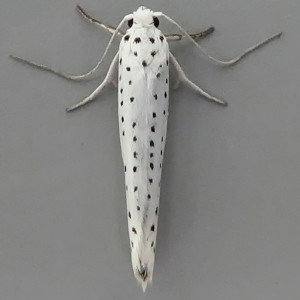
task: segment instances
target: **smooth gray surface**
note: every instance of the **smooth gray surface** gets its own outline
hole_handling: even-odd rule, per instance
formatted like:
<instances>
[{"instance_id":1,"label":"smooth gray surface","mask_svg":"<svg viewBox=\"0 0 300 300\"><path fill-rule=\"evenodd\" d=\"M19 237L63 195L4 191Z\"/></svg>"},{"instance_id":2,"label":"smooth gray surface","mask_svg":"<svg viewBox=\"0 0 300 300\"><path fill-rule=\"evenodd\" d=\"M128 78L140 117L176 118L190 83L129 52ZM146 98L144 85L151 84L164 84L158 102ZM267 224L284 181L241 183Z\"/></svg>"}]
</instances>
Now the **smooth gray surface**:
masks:
<instances>
[{"instance_id":1,"label":"smooth gray surface","mask_svg":"<svg viewBox=\"0 0 300 300\"><path fill-rule=\"evenodd\" d=\"M229 107L225 108L206 101L183 87L171 93L169 126L163 178L157 253L153 285L143 295L132 274L128 241L123 170L118 135L116 90L112 87L107 89L96 102L72 114L66 114L63 109L91 93L103 78L109 64L108 59L100 72L102 78L89 82L74 83L37 70L8 59L8 53L14 53L68 72L79 73L90 70L102 55L110 35L83 20L75 11L77 0L8 0L1 3L0 18L0 198L0 300L15 300L176 299L235 300L298 300L300 293L300 99L299 17L300 5L299 0L244 0L162 1L117 1L81 0L79 4L94 16L115 26L122 18L143 3L154 10L162 10L191 32L214 25L217 32L201 43L211 54L221 58L233 57L247 47L276 32L284 31L283 38L260 50L232 68L218 68L187 42L173 43L171 49L188 75L205 89L229 102ZM161 27L170 32L171 26L161 21ZM109 58L113 57L117 47L116 42Z\"/></svg>"}]
</instances>

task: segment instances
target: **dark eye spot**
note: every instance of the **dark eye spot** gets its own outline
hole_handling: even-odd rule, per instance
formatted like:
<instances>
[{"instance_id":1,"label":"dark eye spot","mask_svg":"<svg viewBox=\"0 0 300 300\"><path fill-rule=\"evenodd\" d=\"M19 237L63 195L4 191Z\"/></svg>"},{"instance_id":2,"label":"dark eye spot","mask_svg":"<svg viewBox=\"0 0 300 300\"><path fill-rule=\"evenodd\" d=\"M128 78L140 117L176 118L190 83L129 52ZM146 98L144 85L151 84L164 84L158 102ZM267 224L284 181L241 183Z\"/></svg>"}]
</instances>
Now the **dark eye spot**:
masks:
<instances>
[{"instance_id":1,"label":"dark eye spot","mask_svg":"<svg viewBox=\"0 0 300 300\"><path fill-rule=\"evenodd\" d=\"M156 93L154 96L154 97L156 101L158 97Z\"/></svg>"},{"instance_id":2,"label":"dark eye spot","mask_svg":"<svg viewBox=\"0 0 300 300\"><path fill-rule=\"evenodd\" d=\"M134 101L134 97L131 97L130 100L132 103Z\"/></svg>"},{"instance_id":3,"label":"dark eye spot","mask_svg":"<svg viewBox=\"0 0 300 300\"><path fill-rule=\"evenodd\" d=\"M124 167L125 173L127 169L125 165Z\"/></svg>"},{"instance_id":4,"label":"dark eye spot","mask_svg":"<svg viewBox=\"0 0 300 300\"><path fill-rule=\"evenodd\" d=\"M121 87L120 92L122 95L123 90Z\"/></svg>"},{"instance_id":5,"label":"dark eye spot","mask_svg":"<svg viewBox=\"0 0 300 300\"><path fill-rule=\"evenodd\" d=\"M133 138L134 143L135 142L137 141L137 137L135 135Z\"/></svg>"},{"instance_id":6,"label":"dark eye spot","mask_svg":"<svg viewBox=\"0 0 300 300\"><path fill-rule=\"evenodd\" d=\"M133 249L134 244L131 240L131 246Z\"/></svg>"},{"instance_id":7,"label":"dark eye spot","mask_svg":"<svg viewBox=\"0 0 300 300\"><path fill-rule=\"evenodd\" d=\"M128 20L128 26L131 27L132 27L133 23L133 19L129 19L131 20Z\"/></svg>"},{"instance_id":8,"label":"dark eye spot","mask_svg":"<svg viewBox=\"0 0 300 300\"><path fill-rule=\"evenodd\" d=\"M163 143L164 138L162 136L161 140Z\"/></svg>"},{"instance_id":9,"label":"dark eye spot","mask_svg":"<svg viewBox=\"0 0 300 300\"><path fill-rule=\"evenodd\" d=\"M132 126L134 129L136 125L135 121L132 125Z\"/></svg>"},{"instance_id":10,"label":"dark eye spot","mask_svg":"<svg viewBox=\"0 0 300 300\"><path fill-rule=\"evenodd\" d=\"M154 147L154 141L152 140L150 140L150 147Z\"/></svg>"},{"instance_id":11,"label":"dark eye spot","mask_svg":"<svg viewBox=\"0 0 300 300\"><path fill-rule=\"evenodd\" d=\"M133 233L137 234L137 232L135 228L133 226L132 231Z\"/></svg>"},{"instance_id":12,"label":"dark eye spot","mask_svg":"<svg viewBox=\"0 0 300 300\"><path fill-rule=\"evenodd\" d=\"M128 215L131 220L131 213L129 211Z\"/></svg>"},{"instance_id":13,"label":"dark eye spot","mask_svg":"<svg viewBox=\"0 0 300 300\"><path fill-rule=\"evenodd\" d=\"M130 67L126 67L126 70L129 71L132 69Z\"/></svg>"},{"instance_id":14,"label":"dark eye spot","mask_svg":"<svg viewBox=\"0 0 300 300\"><path fill-rule=\"evenodd\" d=\"M155 132L155 126L152 126L151 129L152 132Z\"/></svg>"},{"instance_id":15,"label":"dark eye spot","mask_svg":"<svg viewBox=\"0 0 300 300\"><path fill-rule=\"evenodd\" d=\"M140 206L137 206L137 210L140 211Z\"/></svg>"},{"instance_id":16,"label":"dark eye spot","mask_svg":"<svg viewBox=\"0 0 300 300\"><path fill-rule=\"evenodd\" d=\"M136 172L137 171L137 167L135 165L133 168L133 172Z\"/></svg>"},{"instance_id":17,"label":"dark eye spot","mask_svg":"<svg viewBox=\"0 0 300 300\"><path fill-rule=\"evenodd\" d=\"M134 158L137 158L137 154L138 156L137 152L134 152L133 154Z\"/></svg>"},{"instance_id":18,"label":"dark eye spot","mask_svg":"<svg viewBox=\"0 0 300 300\"><path fill-rule=\"evenodd\" d=\"M121 66L122 62L122 58L121 57L119 63Z\"/></svg>"},{"instance_id":19,"label":"dark eye spot","mask_svg":"<svg viewBox=\"0 0 300 300\"><path fill-rule=\"evenodd\" d=\"M158 207L156 207L155 214L158 215Z\"/></svg>"},{"instance_id":20,"label":"dark eye spot","mask_svg":"<svg viewBox=\"0 0 300 300\"><path fill-rule=\"evenodd\" d=\"M134 40L135 43L140 43L141 41L140 37L136 37Z\"/></svg>"},{"instance_id":21,"label":"dark eye spot","mask_svg":"<svg viewBox=\"0 0 300 300\"><path fill-rule=\"evenodd\" d=\"M147 66L147 62L144 60L142 63L143 67L146 67Z\"/></svg>"},{"instance_id":22,"label":"dark eye spot","mask_svg":"<svg viewBox=\"0 0 300 300\"><path fill-rule=\"evenodd\" d=\"M153 179L150 178L149 181L150 185L151 184L153 183Z\"/></svg>"},{"instance_id":23,"label":"dark eye spot","mask_svg":"<svg viewBox=\"0 0 300 300\"><path fill-rule=\"evenodd\" d=\"M125 131L123 131L122 133L123 137L125 135Z\"/></svg>"},{"instance_id":24,"label":"dark eye spot","mask_svg":"<svg viewBox=\"0 0 300 300\"><path fill-rule=\"evenodd\" d=\"M151 158L155 155L153 153L150 153L150 158Z\"/></svg>"},{"instance_id":25,"label":"dark eye spot","mask_svg":"<svg viewBox=\"0 0 300 300\"><path fill-rule=\"evenodd\" d=\"M159 77L160 79L161 74L159 73L158 72L156 76L158 80Z\"/></svg>"},{"instance_id":26,"label":"dark eye spot","mask_svg":"<svg viewBox=\"0 0 300 300\"><path fill-rule=\"evenodd\" d=\"M152 51L151 54L153 57L155 56L157 52L156 51Z\"/></svg>"},{"instance_id":27,"label":"dark eye spot","mask_svg":"<svg viewBox=\"0 0 300 300\"><path fill-rule=\"evenodd\" d=\"M134 55L137 56L138 55L137 52L134 52Z\"/></svg>"},{"instance_id":28,"label":"dark eye spot","mask_svg":"<svg viewBox=\"0 0 300 300\"><path fill-rule=\"evenodd\" d=\"M153 118L156 118L156 114L157 113L153 112Z\"/></svg>"},{"instance_id":29,"label":"dark eye spot","mask_svg":"<svg viewBox=\"0 0 300 300\"><path fill-rule=\"evenodd\" d=\"M147 197L149 199L151 199L151 195L149 193Z\"/></svg>"},{"instance_id":30,"label":"dark eye spot","mask_svg":"<svg viewBox=\"0 0 300 300\"><path fill-rule=\"evenodd\" d=\"M123 106L123 101L122 102L121 100L120 105Z\"/></svg>"},{"instance_id":31,"label":"dark eye spot","mask_svg":"<svg viewBox=\"0 0 300 300\"><path fill-rule=\"evenodd\" d=\"M134 188L134 192L135 192L139 189L138 188L136 185Z\"/></svg>"},{"instance_id":32,"label":"dark eye spot","mask_svg":"<svg viewBox=\"0 0 300 300\"><path fill-rule=\"evenodd\" d=\"M124 117L122 115L121 120L123 123L124 121Z\"/></svg>"},{"instance_id":33,"label":"dark eye spot","mask_svg":"<svg viewBox=\"0 0 300 300\"><path fill-rule=\"evenodd\" d=\"M127 41L129 40L130 36L131 35L125 35L124 40Z\"/></svg>"},{"instance_id":34,"label":"dark eye spot","mask_svg":"<svg viewBox=\"0 0 300 300\"><path fill-rule=\"evenodd\" d=\"M164 40L164 36L160 36L160 40L163 41Z\"/></svg>"},{"instance_id":35,"label":"dark eye spot","mask_svg":"<svg viewBox=\"0 0 300 300\"><path fill-rule=\"evenodd\" d=\"M166 113L165 109L163 112L164 116Z\"/></svg>"},{"instance_id":36,"label":"dark eye spot","mask_svg":"<svg viewBox=\"0 0 300 300\"><path fill-rule=\"evenodd\" d=\"M164 95L165 98L167 98L167 92L165 92Z\"/></svg>"},{"instance_id":37,"label":"dark eye spot","mask_svg":"<svg viewBox=\"0 0 300 300\"><path fill-rule=\"evenodd\" d=\"M162 168L162 164L160 162L160 168Z\"/></svg>"},{"instance_id":38,"label":"dark eye spot","mask_svg":"<svg viewBox=\"0 0 300 300\"><path fill-rule=\"evenodd\" d=\"M152 242L151 245L152 248L154 246L154 242Z\"/></svg>"},{"instance_id":39,"label":"dark eye spot","mask_svg":"<svg viewBox=\"0 0 300 300\"><path fill-rule=\"evenodd\" d=\"M166 64L168 67L169 62L170 61L166 60Z\"/></svg>"},{"instance_id":40,"label":"dark eye spot","mask_svg":"<svg viewBox=\"0 0 300 300\"><path fill-rule=\"evenodd\" d=\"M129 85L133 84L132 83L131 79L129 82Z\"/></svg>"},{"instance_id":41,"label":"dark eye spot","mask_svg":"<svg viewBox=\"0 0 300 300\"><path fill-rule=\"evenodd\" d=\"M155 42L155 39L152 37L149 38L149 39L152 44Z\"/></svg>"},{"instance_id":42,"label":"dark eye spot","mask_svg":"<svg viewBox=\"0 0 300 300\"><path fill-rule=\"evenodd\" d=\"M154 168L154 164L152 163L150 163L150 167L152 171Z\"/></svg>"},{"instance_id":43,"label":"dark eye spot","mask_svg":"<svg viewBox=\"0 0 300 300\"><path fill-rule=\"evenodd\" d=\"M155 226L154 223L151 227L151 231L155 232L153 231L155 231Z\"/></svg>"},{"instance_id":44,"label":"dark eye spot","mask_svg":"<svg viewBox=\"0 0 300 300\"><path fill-rule=\"evenodd\" d=\"M159 26L159 19L156 17L153 18L154 26L157 27Z\"/></svg>"},{"instance_id":45,"label":"dark eye spot","mask_svg":"<svg viewBox=\"0 0 300 300\"><path fill-rule=\"evenodd\" d=\"M163 151L161 149L161 155L163 155Z\"/></svg>"},{"instance_id":46,"label":"dark eye spot","mask_svg":"<svg viewBox=\"0 0 300 300\"><path fill-rule=\"evenodd\" d=\"M168 78L166 78L166 84L168 84Z\"/></svg>"}]
</instances>

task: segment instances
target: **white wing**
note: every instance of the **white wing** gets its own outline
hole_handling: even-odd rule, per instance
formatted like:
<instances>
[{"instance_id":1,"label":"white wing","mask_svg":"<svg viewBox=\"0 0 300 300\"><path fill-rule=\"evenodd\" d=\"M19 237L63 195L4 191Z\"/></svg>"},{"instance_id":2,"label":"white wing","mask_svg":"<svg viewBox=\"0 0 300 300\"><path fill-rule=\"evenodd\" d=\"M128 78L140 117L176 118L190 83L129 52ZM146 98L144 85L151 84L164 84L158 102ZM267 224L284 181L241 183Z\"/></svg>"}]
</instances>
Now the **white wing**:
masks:
<instances>
[{"instance_id":1,"label":"white wing","mask_svg":"<svg viewBox=\"0 0 300 300\"><path fill-rule=\"evenodd\" d=\"M138 29L129 29L120 44L119 55L119 125L121 146L125 172L126 193L128 214L128 225L132 257L132 265L135 276L145 289L148 282L152 282L156 241L162 164L166 138L169 89L169 49L165 38L157 28L140 28Z\"/></svg>"}]
</instances>

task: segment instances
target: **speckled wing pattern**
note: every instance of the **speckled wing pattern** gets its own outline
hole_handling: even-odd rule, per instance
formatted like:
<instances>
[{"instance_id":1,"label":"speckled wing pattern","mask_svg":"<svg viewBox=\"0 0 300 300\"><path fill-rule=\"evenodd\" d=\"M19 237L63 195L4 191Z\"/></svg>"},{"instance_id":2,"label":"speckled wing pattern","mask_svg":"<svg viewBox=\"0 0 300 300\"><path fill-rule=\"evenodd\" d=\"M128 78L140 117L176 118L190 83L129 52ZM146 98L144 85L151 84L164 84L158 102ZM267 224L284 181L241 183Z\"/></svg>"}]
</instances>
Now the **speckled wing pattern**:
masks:
<instances>
[{"instance_id":1,"label":"speckled wing pattern","mask_svg":"<svg viewBox=\"0 0 300 300\"><path fill-rule=\"evenodd\" d=\"M158 28L130 28L122 39L119 49L119 72L118 101L119 125L121 148L124 165L129 235L130 241L133 271L138 281L143 285L152 280L155 252L157 231L161 176L164 150L166 141L169 91L169 50L167 40Z\"/></svg>"}]
</instances>

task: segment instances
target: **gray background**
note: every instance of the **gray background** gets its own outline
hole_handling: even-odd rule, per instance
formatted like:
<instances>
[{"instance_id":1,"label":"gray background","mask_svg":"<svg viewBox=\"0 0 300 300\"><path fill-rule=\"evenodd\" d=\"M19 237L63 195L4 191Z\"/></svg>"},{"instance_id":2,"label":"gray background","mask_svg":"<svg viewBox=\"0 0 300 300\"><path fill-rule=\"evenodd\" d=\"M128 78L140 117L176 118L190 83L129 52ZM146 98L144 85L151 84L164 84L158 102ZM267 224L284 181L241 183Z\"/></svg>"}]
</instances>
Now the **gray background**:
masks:
<instances>
[{"instance_id":1,"label":"gray background","mask_svg":"<svg viewBox=\"0 0 300 300\"><path fill-rule=\"evenodd\" d=\"M157 253L153 285L144 294L135 281L131 268L127 227L123 170L118 134L117 113L117 93L113 87L107 89L96 102L71 114L66 114L64 108L90 94L102 79L117 48L117 42L100 72L100 78L89 82L74 83L9 60L8 54L13 53L75 74L90 70L102 55L110 35L82 19L75 11L77 0L9 0L1 2L0 17L0 198L0 299L7 300L179 299L232 300L273 299L299 300L300 291L300 174L299 27L300 2L296 0L257 0L149 1L143 2L152 9L165 12L190 32L202 30L214 24L216 32L201 44L218 58L229 58L274 33L284 31L283 37L248 57L233 68L221 68L208 61L189 42L171 43L171 49L190 78L212 93L227 100L231 104L226 108L210 103L182 86L171 94L167 147L164 164ZM124 15L133 11L142 3L138 1L81 0L80 4L92 15L112 25L117 25ZM161 28L168 32L177 30L162 20Z\"/></svg>"}]
</instances>

